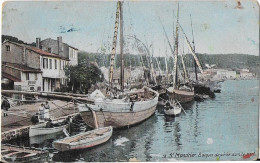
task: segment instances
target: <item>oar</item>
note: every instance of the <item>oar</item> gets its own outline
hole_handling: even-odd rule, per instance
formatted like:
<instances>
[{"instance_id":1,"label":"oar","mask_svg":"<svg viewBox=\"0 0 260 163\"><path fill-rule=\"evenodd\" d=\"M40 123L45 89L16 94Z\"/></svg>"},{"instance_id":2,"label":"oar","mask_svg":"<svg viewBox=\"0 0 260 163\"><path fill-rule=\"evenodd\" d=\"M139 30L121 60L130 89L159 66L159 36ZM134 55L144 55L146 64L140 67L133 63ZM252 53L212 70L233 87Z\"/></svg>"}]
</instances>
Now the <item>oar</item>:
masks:
<instances>
[{"instance_id":1,"label":"oar","mask_svg":"<svg viewBox=\"0 0 260 163\"><path fill-rule=\"evenodd\" d=\"M186 114L185 110L183 108L179 102L179 101L176 100L178 104L179 104L181 108L184 112Z\"/></svg>"}]
</instances>

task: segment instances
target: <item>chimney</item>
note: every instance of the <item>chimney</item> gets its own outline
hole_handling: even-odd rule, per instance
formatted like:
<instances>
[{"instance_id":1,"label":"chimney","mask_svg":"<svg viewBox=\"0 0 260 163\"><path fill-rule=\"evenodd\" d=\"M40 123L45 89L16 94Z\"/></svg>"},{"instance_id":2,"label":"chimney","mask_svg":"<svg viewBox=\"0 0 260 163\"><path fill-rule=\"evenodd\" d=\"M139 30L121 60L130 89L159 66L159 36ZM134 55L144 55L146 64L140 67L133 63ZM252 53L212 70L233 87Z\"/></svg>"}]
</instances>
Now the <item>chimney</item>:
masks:
<instances>
[{"instance_id":1,"label":"chimney","mask_svg":"<svg viewBox=\"0 0 260 163\"><path fill-rule=\"evenodd\" d=\"M40 48L40 46L41 38L37 37L39 38L36 38L36 47L39 48Z\"/></svg>"},{"instance_id":2,"label":"chimney","mask_svg":"<svg viewBox=\"0 0 260 163\"><path fill-rule=\"evenodd\" d=\"M58 48L58 54L59 56L63 56L63 47L62 38L60 35L58 38L57 36Z\"/></svg>"}]
</instances>

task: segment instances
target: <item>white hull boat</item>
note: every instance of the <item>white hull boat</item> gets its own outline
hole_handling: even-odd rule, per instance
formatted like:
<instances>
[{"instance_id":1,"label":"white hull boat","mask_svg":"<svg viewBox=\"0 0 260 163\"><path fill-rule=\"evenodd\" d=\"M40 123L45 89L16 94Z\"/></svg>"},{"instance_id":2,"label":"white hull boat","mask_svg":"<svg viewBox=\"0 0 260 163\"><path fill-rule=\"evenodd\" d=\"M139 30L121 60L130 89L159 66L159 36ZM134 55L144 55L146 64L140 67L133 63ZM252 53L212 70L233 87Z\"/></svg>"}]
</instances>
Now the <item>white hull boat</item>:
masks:
<instances>
[{"instance_id":1,"label":"white hull boat","mask_svg":"<svg viewBox=\"0 0 260 163\"><path fill-rule=\"evenodd\" d=\"M175 107L175 108L167 110L164 110L165 114L168 115L172 115L176 116L181 113L181 108L179 107Z\"/></svg>"},{"instance_id":2,"label":"white hull boat","mask_svg":"<svg viewBox=\"0 0 260 163\"><path fill-rule=\"evenodd\" d=\"M175 104L172 105L171 103L169 106L169 103L167 107L166 105L166 109L165 107L164 112L166 115L175 116L176 116L180 114L182 109L181 106L180 106L175 103Z\"/></svg>"},{"instance_id":3,"label":"white hull boat","mask_svg":"<svg viewBox=\"0 0 260 163\"><path fill-rule=\"evenodd\" d=\"M159 94L155 91L149 88L145 87L144 88L136 91L130 92L122 99L117 99L99 98L95 99L95 105L87 104L78 104L79 111L83 120L87 123L87 125L93 128L95 127L94 122L92 110L95 112L97 120L98 126L103 127L112 126L113 128L117 128L134 125L150 117L155 112L158 101Z\"/></svg>"},{"instance_id":4,"label":"white hull boat","mask_svg":"<svg viewBox=\"0 0 260 163\"><path fill-rule=\"evenodd\" d=\"M61 120L52 121L52 122L54 126L50 128L46 128L46 126L47 122L41 123L37 125L30 126L29 133L29 137L31 137L41 135L46 135L55 133L63 131L64 128L68 128L68 123L63 122L66 120L64 119L59 119ZM57 124L61 124L59 123L66 123L64 124L59 125Z\"/></svg>"}]
</instances>

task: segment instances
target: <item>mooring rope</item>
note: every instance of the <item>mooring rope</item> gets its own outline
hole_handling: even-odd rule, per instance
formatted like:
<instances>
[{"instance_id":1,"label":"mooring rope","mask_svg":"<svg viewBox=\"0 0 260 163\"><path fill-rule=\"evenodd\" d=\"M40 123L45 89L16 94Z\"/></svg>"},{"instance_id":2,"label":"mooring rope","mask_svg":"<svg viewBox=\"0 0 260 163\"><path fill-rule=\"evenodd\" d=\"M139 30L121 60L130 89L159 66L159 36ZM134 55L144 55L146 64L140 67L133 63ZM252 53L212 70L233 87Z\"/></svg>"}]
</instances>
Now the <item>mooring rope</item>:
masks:
<instances>
[{"instance_id":1,"label":"mooring rope","mask_svg":"<svg viewBox=\"0 0 260 163\"><path fill-rule=\"evenodd\" d=\"M68 102L69 104L67 104L63 106L58 106L58 105L53 102L51 101L53 103L54 103L54 105L57 107L55 108L48 113L50 113L55 111L59 109L62 113L63 112L64 113L63 111L61 111L60 108L63 108L68 105L71 104L70 102L72 101ZM5 127L9 125L21 122L31 119L31 117L27 117L29 118L25 118L19 121L17 121L3 125L0 127ZM67 114L65 112L65 116L66 115L69 115Z\"/></svg>"}]
</instances>

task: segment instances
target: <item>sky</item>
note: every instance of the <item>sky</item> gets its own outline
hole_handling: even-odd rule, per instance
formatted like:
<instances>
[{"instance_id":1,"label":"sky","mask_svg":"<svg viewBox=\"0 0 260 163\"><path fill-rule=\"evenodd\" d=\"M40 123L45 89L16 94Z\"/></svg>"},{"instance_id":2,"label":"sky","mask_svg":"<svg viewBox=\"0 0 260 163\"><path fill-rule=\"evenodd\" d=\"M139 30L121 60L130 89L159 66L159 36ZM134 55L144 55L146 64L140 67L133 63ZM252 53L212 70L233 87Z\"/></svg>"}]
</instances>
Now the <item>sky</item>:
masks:
<instances>
[{"instance_id":1,"label":"sky","mask_svg":"<svg viewBox=\"0 0 260 163\"><path fill-rule=\"evenodd\" d=\"M64 42L81 50L89 52L100 52L100 49L106 49L104 53L110 53L113 38L116 7L116 1L65 1L61 2L55 1L21 1L15 2L10 1L3 4L2 17L2 34L14 36L28 43L35 42L37 36L43 39L50 38L57 39L58 36L62 36ZM231 0L227 1L179 1L179 22L190 41L192 41L192 29L193 29L196 51L197 53L220 54L236 53L241 54L259 55L259 9L256 1L248 0L244 0L239 3L238 0ZM124 29L125 47L124 45L125 52L136 53L140 52L133 44L137 41L131 36L134 36L140 40L142 45L145 44L155 56L160 56L171 55L170 49L163 31L163 25L172 45L174 41L173 36L173 30L175 30L178 1L124 1L123 6ZM189 52L187 44L184 41L183 33L179 31L180 36L179 41L180 50L185 53ZM191 17L193 27L191 29Z\"/></svg>"}]
</instances>

